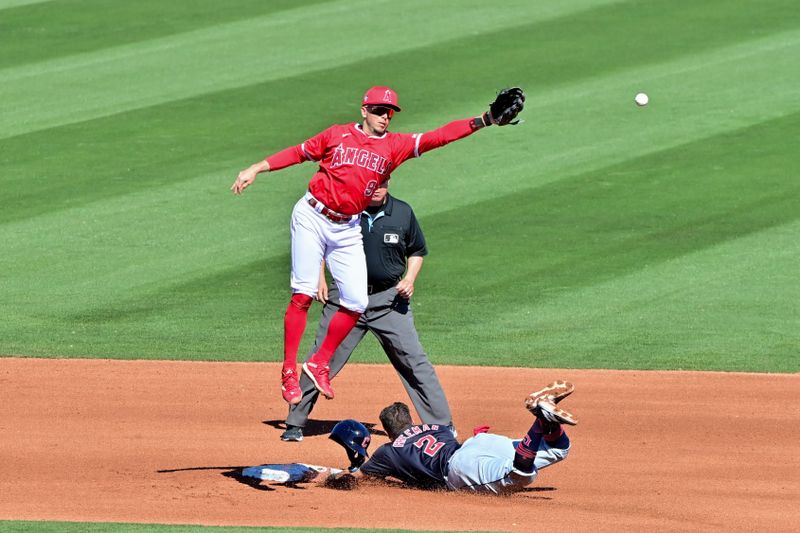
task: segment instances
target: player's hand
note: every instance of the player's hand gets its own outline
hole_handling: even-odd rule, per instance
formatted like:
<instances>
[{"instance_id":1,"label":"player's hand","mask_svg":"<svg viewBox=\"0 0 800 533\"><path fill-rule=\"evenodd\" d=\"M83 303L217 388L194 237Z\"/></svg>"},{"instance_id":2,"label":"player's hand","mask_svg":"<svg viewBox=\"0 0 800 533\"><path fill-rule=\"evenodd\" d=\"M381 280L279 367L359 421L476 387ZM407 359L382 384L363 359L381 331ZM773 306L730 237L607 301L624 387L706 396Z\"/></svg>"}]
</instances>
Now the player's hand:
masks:
<instances>
[{"instance_id":1,"label":"player's hand","mask_svg":"<svg viewBox=\"0 0 800 533\"><path fill-rule=\"evenodd\" d=\"M231 188L234 194L241 194L243 190L253 183L256 178L257 172L251 167L247 168L239 173L237 178L234 182Z\"/></svg>"},{"instance_id":2,"label":"player's hand","mask_svg":"<svg viewBox=\"0 0 800 533\"><path fill-rule=\"evenodd\" d=\"M328 300L329 290L326 282L321 280L317 293L316 299L323 304L326 304Z\"/></svg>"},{"instance_id":3,"label":"player's hand","mask_svg":"<svg viewBox=\"0 0 800 533\"><path fill-rule=\"evenodd\" d=\"M407 299L410 299L414 292L414 282L406 278L400 280L396 286L397 291L400 296Z\"/></svg>"}]
</instances>

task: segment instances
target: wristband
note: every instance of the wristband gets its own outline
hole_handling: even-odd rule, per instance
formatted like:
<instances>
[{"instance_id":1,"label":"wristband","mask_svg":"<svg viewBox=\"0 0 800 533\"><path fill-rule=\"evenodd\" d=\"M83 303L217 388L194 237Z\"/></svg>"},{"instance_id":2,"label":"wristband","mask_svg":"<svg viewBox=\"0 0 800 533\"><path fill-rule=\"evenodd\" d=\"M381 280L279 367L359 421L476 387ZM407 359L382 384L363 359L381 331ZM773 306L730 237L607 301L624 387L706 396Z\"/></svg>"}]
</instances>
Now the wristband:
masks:
<instances>
[{"instance_id":1,"label":"wristband","mask_svg":"<svg viewBox=\"0 0 800 533\"><path fill-rule=\"evenodd\" d=\"M480 129L492 125L491 116L488 110L479 116L474 118L472 124L474 129Z\"/></svg>"}]
</instances>

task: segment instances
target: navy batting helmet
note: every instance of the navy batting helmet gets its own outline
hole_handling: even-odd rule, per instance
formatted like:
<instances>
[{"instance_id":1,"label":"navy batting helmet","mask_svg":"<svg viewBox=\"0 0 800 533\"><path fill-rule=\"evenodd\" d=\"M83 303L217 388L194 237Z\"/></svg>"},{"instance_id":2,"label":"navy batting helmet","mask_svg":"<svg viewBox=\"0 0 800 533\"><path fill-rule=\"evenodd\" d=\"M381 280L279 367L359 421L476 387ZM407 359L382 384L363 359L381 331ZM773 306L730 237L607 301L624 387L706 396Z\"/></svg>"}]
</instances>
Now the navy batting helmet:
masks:
<instances>
[{"instance_id":1,"label":"navy batting helmet","mask_svg":"<svg viewBox=\"0 0 800 533\"><path fill-rule=\"evenodd\" d=\"M368 429L361 423L352 419L347 419L337 423L332 430L329 438L341 445L349 452L366 457L368 456L367 449L370 443L371 439Z\"/></svg>"}]
</instances>

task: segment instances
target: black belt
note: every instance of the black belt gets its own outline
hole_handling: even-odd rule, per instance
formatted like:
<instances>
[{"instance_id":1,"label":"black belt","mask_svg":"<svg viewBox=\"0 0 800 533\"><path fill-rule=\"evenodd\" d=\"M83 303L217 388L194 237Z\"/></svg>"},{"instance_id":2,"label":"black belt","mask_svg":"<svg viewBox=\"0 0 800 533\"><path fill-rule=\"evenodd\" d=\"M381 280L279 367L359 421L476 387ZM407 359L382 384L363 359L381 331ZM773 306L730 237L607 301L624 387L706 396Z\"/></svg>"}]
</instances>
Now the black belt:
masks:
<instances>
[{"instance_id":1,"label":"black belt","mask_svg":"<svg viewBox=\"0 0 800 533\"><path fill-rule=\"evenodd\" d=\"M373 284L370 284L367 286L368 290L368 294L371 295L377 293L382 292L397 285L398 281L385 282Z\"/></svg>"},{"instance_id":2,"label":"black belt","mask_svg":"<svg viewBox=\"0 0 800 533\"><path fill-rule=\"evenodd\" d=\"M312 197L307 198L307 200L310 205L321 214L333 222L339 224L348 223L353 217L350 215L346 215L333 211L317 200ZM317 210L317 206L321 206L321 209Z\"/></svg>"}]
</instances>

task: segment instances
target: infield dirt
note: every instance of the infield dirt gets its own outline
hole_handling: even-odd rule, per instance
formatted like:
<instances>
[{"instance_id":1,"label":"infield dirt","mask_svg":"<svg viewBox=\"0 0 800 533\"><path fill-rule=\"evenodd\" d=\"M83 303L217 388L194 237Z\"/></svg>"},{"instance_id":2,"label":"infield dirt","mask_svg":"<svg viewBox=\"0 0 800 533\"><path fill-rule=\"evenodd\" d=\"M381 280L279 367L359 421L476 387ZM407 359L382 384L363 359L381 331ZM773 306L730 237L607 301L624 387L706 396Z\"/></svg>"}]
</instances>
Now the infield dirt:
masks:
<instances>
[{"instance_id":1,"label":"infield dirt","mask_svg":"<svg viewBox=\"0 0 800 533\"><path fill-rule=\"evenodd\" d=\"M800 375L529 369L442 366L436 367L451 403L460 438L470 437L474 426L489 425L493 433L522 436L532 420L521 402L530 391L554 379L570 379L577 390L564 404L579 417L579 425L568 429L573 445L568 460L541 472L537 482L524 492L505 498L456 493L419 491L394 486L363 486L349 493L320 487L250 486L228 475L237 468L268 462L302 462L341 467L346 460L342 451L326 434L337 420L352 417L374 426L373 448L387 441L376 420L379 409L394 400L409 401L390 366L350 364L333 383L337 399L318 402L303 443L285 443L279 440L286 407L279 394L279 365L270 363L232 363L4 358L0 360L0 519L132 522L220 525L249 525L531 531L557 522L559 531L795 531L800 516Z\"/></svg>"}]
</instances>

